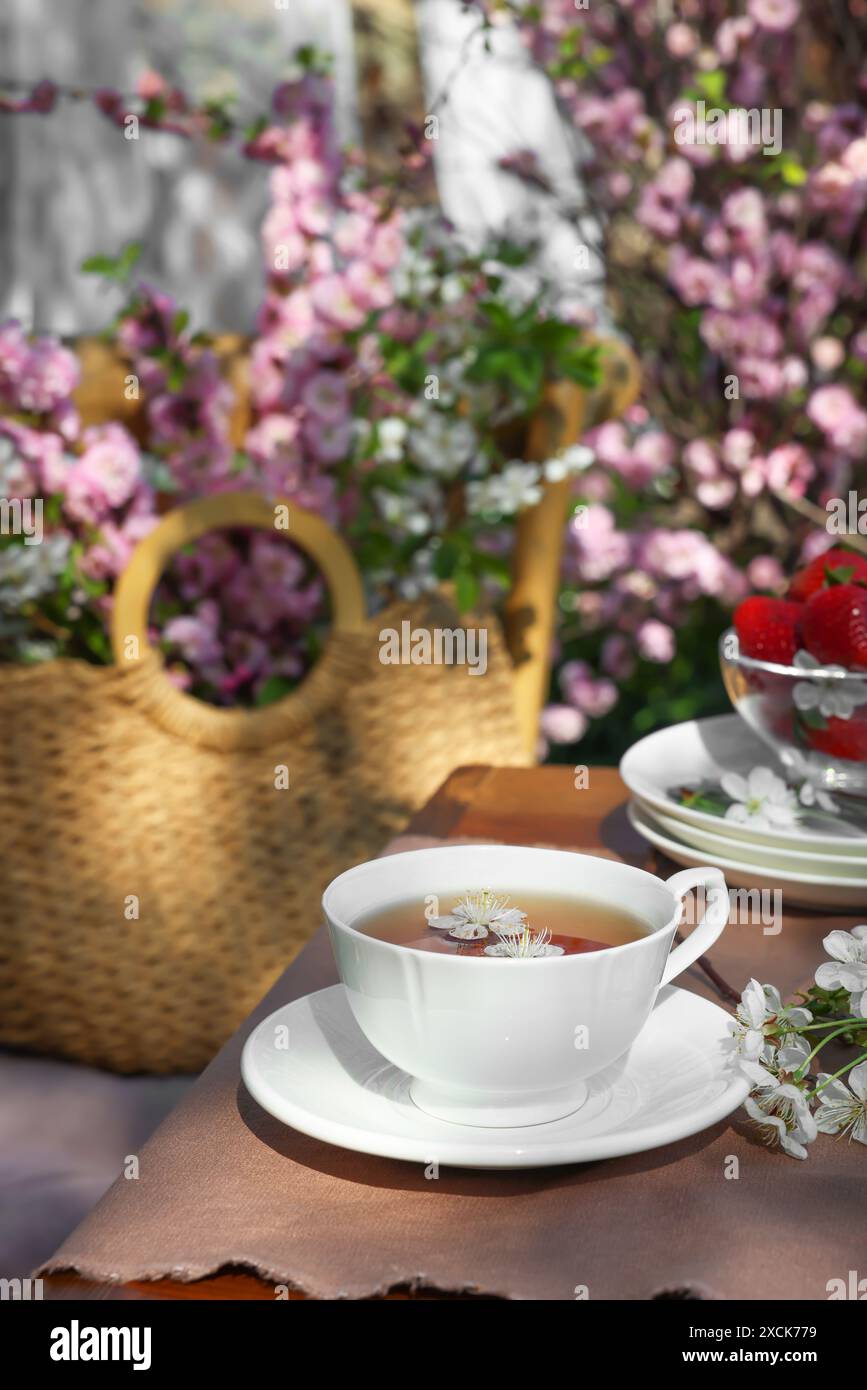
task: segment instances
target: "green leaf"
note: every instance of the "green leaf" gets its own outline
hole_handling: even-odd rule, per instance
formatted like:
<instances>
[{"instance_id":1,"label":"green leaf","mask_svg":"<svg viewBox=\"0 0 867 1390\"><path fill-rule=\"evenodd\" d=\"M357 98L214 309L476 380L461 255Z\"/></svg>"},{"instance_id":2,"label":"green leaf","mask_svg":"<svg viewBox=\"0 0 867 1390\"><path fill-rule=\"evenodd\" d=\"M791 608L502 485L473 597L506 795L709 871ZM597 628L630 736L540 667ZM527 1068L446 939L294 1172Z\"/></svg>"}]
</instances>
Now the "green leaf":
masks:
<instances>
[{"instance_id":1,"label":"green leaf","mask_svg":"<svg viewBox=\"0 0 867 1390\"><path fill-rule=\"evenodd\" d=\"M454 576L455 592L458 608L461 613L471 610L475 605L479 597L480 587L478 577L469 569L462 567L456 571Z\"/></svg>"},{"instance_id":2,"label":"green leaf","mask_svg":"<svg viewBox=\"0 0 867 1390\"><path fill-rule=\"evenodd\" d=\"M461 560L461 549L454 540L445 539L435 550L432 563L434 572L440 580L450 580Z\"/></svg>"},{"instance_id":3,"label":"green leaf","mask_svg":"<svg viewBox=\"0 0 867 1390\"><path fill-rule=\"evenodd\" d=\"M832 567L828 565L824 565L824 575L826 584L831 587L847 584L852 580L855 574L855 566L844 566Z\"/></svg>"},{"instance_id":4,"label":"green leaf","mask_svg":"<svg viewBox=\"0 0 867 1390\"><path fill-rule=\"evenodd\" d=\"M703 95L716 106L720 106L725 101L726 73L724 69L719 68L709 72L701 72L696 79L696 83Z\"/></svg>"},{"instance_id":5,"label":"green leaf","mask_svg":"<svg viewBox=\"0 0 867 1390\"><path fill-rule=\"evenodd\" d=\"M82 273L99 275L118 282L123 282L127 280L140 257L142 248L140 243L133 242L127 245L116 257L100 254L87 258L79 265Z\"/></svg>"},{"instance_id":6,"label":"green leaf","mask_svg":"<svg viewBox=\"0 0 867 1390\"><path fill-rule=\"evenodd\" d=\"M280 700L293 689L293 683L284 677L273 675L265 681L256 694L255 703L257 707L261 707L273 704Z\"/></svg>"}]
</instances>

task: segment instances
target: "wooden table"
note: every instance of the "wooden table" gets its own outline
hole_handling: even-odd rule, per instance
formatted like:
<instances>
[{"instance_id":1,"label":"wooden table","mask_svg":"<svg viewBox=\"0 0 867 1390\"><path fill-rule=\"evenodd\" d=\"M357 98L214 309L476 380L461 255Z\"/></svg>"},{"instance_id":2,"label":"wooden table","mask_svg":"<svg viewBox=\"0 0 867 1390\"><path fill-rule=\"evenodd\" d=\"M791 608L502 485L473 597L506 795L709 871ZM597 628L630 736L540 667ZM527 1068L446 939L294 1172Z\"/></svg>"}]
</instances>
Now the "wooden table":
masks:
<instances>
[{"instance_id":1,"label":"wooden table","mask_svg":"<svg viewBox=\"0 0 867 1390\"><path fill-rule=\"evenodd\" d=\"M474 838L518 844L543 844L612 856L668 877L677 867L658 855L631 828L625 814L627 792L615 769L591 767L587 788L578 788L572 768L547 766L533 769L462 768L456 771L412 821L408 831L444 839ZM46 1299L188 1300L217 1299L274 1301L274 1285L246 1273L225 1271L191 1284L166 1280L119 1285L91 1283L69 1276L52 1276L44 1281ZM794 966L787 979L781 952L771 953L772 938L755 930L748 940L749 973L775 982L784 990L792 990L805 983ZM799 959L821 960L821 938L831 927L820 912L785 913L784 928L801 947ZM746 981L743 958L744 942L731 928L714 949L713 962L722 977L729 971L738 994ZM679 983L718 1002L731 1000L724 983L694 970ZM448 1298L437 1291L396 1291L389 1292L387 1298ZM832 925L847 928L859 919L834 916ZM779 1178L785 1183L784 1167Z\"/></svg>"}]
</instances>

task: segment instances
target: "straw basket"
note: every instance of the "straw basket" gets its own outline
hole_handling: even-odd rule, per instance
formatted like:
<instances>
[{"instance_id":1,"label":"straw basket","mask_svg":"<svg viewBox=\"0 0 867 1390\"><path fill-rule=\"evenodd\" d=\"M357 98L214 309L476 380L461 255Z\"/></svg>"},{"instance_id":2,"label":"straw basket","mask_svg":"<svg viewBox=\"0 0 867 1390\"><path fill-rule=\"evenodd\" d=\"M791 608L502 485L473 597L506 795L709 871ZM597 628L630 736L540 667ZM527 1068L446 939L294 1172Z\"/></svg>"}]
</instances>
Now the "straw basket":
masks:
<instances>
[{"instance_id":1,"label":"straw basket","mask_svg":"<svg viewBox=\"0 0 867 1390\"><path fill-rule=\"evenodd\" d=\"M376 852L459 763L526 763L530 760L517 731L510 664L497 623L487 624L487 673L473 678L465 665L382 665L379 635L382 629L466 627L440 596L366 617L360 576L346 544L320 519L289 503L289 538L315 560L330 589L333 625L323 656L297 691L263 710L214 709L172 686L147 636L148 603L160 575L179 547L218 526L275 527L275 507L254 494L227 494L192 503L169 514L138 547L117 589L113 618L114 667L102 668L65 660L1 672L0 714L6 738L0 773L0 806L6 841L4 885L0 901L0 1041L124 1072L192 1071L205 1065L318 925L320 892L332 875Z\"/></svg>"}]
</instances>

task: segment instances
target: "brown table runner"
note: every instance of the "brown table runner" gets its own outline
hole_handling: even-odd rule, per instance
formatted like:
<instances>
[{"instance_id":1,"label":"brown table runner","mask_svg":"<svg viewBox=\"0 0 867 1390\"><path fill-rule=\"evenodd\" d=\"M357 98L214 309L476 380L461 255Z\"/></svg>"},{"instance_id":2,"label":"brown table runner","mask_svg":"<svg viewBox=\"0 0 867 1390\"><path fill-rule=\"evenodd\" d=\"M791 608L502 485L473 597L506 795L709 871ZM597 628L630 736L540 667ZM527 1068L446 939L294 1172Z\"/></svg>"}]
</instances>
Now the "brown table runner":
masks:
<instances>
[{"instance_id":1,"label":"brown table runner","mask_svg":"<svg viewBox=\"0 0 867 1390\"><path fill-rule=\"evenodd\" d=\"M239 1054L252 1028L273 1009L337 980L327 935L322 928L143 1149L138 1179L121 1178L40 1272L73 1270L98 1281L158 1278L196 1279L228 1266L241 1266L319 1297L362 1297L403 1285L478 1291L520 1299L572 1299L583 1285L592 1299L640 1299L686 1291L697 1297L826 1299L828 1280L867 1273L864 1154L859 1147L820 1137L805 1164L762 1149L741 1113L697 1136L647 1153L587 1165L504 1173L441 1169L438 1179L427 1179L423 1166L347 1152L296 1133L265 1114L245 1092L239 1076ZM823 928L811 914L789 913L781 937L764 936L760 927L730 927L714 952L714 962L738 988L751 973L789 989L808 980L820 957ZM617 775L608 773L599 807L608 830L586 847L647 863L647 850L624 826ZM517 774L526 779L546 774L545 811L537 838L563 843L556 805L568 770L542 769ZM705 978L694 970L682 981L708 997L716 997ZM457 820L445 833L462 834Z\"/></svg>"}]
</instances>

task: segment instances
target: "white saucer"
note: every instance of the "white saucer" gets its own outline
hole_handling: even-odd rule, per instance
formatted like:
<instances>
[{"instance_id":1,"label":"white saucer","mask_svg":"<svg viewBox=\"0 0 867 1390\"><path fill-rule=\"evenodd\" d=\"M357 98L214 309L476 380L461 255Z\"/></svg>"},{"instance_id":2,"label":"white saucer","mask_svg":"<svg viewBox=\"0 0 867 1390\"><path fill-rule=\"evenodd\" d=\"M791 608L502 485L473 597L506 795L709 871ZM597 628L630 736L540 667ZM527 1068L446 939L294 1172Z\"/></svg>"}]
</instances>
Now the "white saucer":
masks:
<instances>
[{"instance_id":1,"label":"white saucer","mask_svg":"<svg viewBox=\"0 0 867 1390\"><path fill-rule=\"evenodd\" d=\"M697 995L670 986L662 990L649 1021L626 1056L589 1081L589 1097L570 1117L517 1129L487 1129L439 1121L416 1108L409 1096L410 1077L387 1061L369 1044L355 1022L341 984L290 1003L260 1023L246 1042L241 1061L242 1080L255 1100L277 1119L310 1136L351 1150L421 1163L487 1169L513 1169L592 1161L640 1152L693 1135L725 1118L745 1100L750 1082L729 1069L723 1047L730 1015Z\"/></svg>"},{"instance_id":2,"label":"white saucer","mask_svg":"<svg viewBox=\"0 0 867 1390\"><path fill-rule=\"evenodd\" d=\"M689 867L702 867L710 863L723 871L730 886L783 891L783 903L830 909L859 909L867 906L867 880L854 877L838 877L822 874L797 873L786 867L777 867L770 860L773 850L768 850L769 860L762 866L707 850L702 851L661 831L646 808L633 802L627 807L627 815L634 829L653 846L661 850L676 863Z\"/></svg>"}]
</instances>

